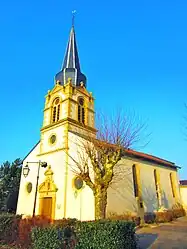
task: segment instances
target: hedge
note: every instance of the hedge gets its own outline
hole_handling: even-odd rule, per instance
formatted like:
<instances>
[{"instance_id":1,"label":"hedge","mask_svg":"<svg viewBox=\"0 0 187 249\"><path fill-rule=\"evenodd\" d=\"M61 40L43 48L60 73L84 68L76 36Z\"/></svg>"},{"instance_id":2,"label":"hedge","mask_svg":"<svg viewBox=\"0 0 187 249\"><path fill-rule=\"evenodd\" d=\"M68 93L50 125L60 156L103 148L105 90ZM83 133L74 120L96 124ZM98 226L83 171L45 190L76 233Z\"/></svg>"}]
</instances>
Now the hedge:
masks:
<instances>
[{"instance_id":1,"label":"hedge","mask_svg":"<svg viewBox=\"0 0 187 249\"><path fill-rule=\"evenodd\" d=\"M84 249L86 248L91 249L131 249L136 248L135 225L133 222L104 220L102 221L86 222L78 223L77 229L76 233L79 240L77 246L76 244L76 249Z\"/></svg>"},{"instance_id":2,"label":"hedge","mask_svg":"<svg viewBox=\"0 0 187 249\"><path fill-rule=\"evenodd\" d=\"M33 249L57 249L61 248L68 249L124 249L132 249L136 248L135 224L131 222L119 221L113 221L106 220L102 221L80 222L76 222L75 226L68 225L65 227L60 227L60 225L53 225L49 227L41 229L36 227L32 229Z\"/></svg>"},{"instance_id":3,"label":"hedge","mask_svg":"<svg viewBox=\"0 0 187 249\"><path fill-rule=\"evenodd\" d=\"M11 243L16 241L18 236L19 223L21 218L21 216L12 214L5 213L1 213L0 216L0 242Z\"/></svg>"},{"instance_id":4,"label":"hedge","mask_svg":"<svg viewBox=\"0 0 187 249\"><path fill-rule=\"evenodd\" d=\"M122 217L112 217L115 219L110 220L83 222L78 221L75 219L67 219L55 220L52 225L49 220L41 217L23 219L19 216L8 214L0 214L0 243L4 243L8 244L13 243L19 245L27 249L32 245L34 249L57 249L61 248L66 249L115 249L123 248L130 249L136 248L135 223L123 220L116 220L116 218L122 219ZM145 213L145 222L147 223L172 221L173 219L186 215L184 210L179 204L170 210L152 213Z\"/></svg>"},{"instance_id":5,"label":"hedge","mask_svg":"<svg viewBox=\"0 0 187 249\"><path fill-rule=\"evenodd\" d=\"M33 249L60 249L58 248L67 249L71 249L75 248L76 240L76 238L74 232L74 228L70 227L58 227L54 225L52 225L52 226L44 228L42 228L36 227L32 229L32 233L31 235L33 243Z\"/></svg>"}]
</instances>

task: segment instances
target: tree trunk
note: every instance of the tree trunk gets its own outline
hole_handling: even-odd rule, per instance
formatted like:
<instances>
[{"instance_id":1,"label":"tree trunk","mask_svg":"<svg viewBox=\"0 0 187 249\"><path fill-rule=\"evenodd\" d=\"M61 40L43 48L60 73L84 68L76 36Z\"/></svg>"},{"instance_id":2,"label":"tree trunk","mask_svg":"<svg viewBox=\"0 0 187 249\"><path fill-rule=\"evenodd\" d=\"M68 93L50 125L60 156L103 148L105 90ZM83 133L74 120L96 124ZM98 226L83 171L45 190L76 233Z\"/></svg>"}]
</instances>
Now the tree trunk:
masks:
<instances>
[{"instance_id":1,"label":"tree trunk","mask_svg":"<svg viewBox=\"0 0 187 249\"><path fill-rule=\"evenodd\" d=\"M106 215L107 198L107 188L99 186L96 186L95 195L94 193L95 201L95 219L97 220L101 219L105 219Z\"/></svg>"}]
</instances>

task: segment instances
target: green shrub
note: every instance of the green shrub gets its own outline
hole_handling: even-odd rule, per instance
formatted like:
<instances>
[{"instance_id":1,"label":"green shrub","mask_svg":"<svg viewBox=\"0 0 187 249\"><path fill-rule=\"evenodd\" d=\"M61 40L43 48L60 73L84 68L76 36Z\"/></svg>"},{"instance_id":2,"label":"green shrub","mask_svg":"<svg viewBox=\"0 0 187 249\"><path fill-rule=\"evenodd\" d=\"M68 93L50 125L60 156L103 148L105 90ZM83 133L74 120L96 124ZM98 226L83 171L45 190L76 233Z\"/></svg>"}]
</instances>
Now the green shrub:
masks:
<instances>
[{"instance_id":1,"label":"green shrub","mask_svg":"<svg viewBox=\"0 0 187 249\"><path fill-rule=\"evenodd\" d=\"M108 220L100 221L82 222L76 221L76 223L71 220L74 223L70 224L71 222L64 227L59 224L55 224L43 229L36 227L32 229L32 233L33 249L57 249L61 248L66 249L124 249L132 249L136 248L135 228L135 224L133 222L117 221L110 221Z\"/></svg>"},{"instance_id":2,"label":"green shrub","mask_svg":"<svg viewBox=\"0 0 187 249\"><path fill-rule=\"evenodd\" d=\"M68 219L62 218L64 219L54 220L53 224L57 225L56 226L56 227L60 227L73 226L73 228L78 221L77 219L73 218L66 218Z\"/></svg>"},{"instance_id":3,"label":"green shrub","mask_svg":"<svg viewBox=\"0 0 187 249\"><path fill-rule=\"evenodd\" d=\"M71 249L75 248L76 241L75 238L74 230L73 228L69 226L65 227L55 226L57 225L51 225L50 227L42 228L36 227L32 229L32 234L33 248L36 249L60 249L58 248L67 249Z\"/></svg>"},{"instance_id":4,"label":"green shrub","mask_svg":"<svg viewBox=\"0 0 187 249\"><path fill-rule=\"evenodd\" d=\"M20 222L21 216L16 215L12 214L4 213L5 214L0 214L0 242L11 243L15 242L16 241L18 236L18 232L19 222Z\"/></svg>"},{"instance_id":5,"label":"green shrub","mask_svg":"<svg viewBox=\"0 0 187 249\"><path fill-rule=\"evenodd\" d=\"M131 249L136 248L135 229L135 224L132 222L119 221L115 221L103 220L104 221L99 221L85 222L77 223L76 230L76 234L78 239L78 243L75 248L78 249L86 249L84 248L91 249Z\"/></svg>"}]
</instances>

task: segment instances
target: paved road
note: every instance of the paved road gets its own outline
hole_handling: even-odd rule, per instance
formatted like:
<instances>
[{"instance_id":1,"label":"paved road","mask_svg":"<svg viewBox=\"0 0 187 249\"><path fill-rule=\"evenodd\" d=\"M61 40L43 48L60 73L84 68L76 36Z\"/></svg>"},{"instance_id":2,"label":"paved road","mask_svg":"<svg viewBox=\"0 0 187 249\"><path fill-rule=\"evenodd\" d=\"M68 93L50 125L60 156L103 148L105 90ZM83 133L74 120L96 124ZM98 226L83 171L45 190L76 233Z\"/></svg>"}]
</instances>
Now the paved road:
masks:
<instances>
[{"instance_id":1,"label":"paved road","mask_svg":"<svg viewBox=\"0 0 187 249\"><path fill-rule=\"evenodd\" d=\"M137 230L136 234L137 233L139 241L139 249L187 249L187 217L182 217L177 220L170 223L163 224L156 227L145 227L141 229Z\"/></svg>"}]
</instances>

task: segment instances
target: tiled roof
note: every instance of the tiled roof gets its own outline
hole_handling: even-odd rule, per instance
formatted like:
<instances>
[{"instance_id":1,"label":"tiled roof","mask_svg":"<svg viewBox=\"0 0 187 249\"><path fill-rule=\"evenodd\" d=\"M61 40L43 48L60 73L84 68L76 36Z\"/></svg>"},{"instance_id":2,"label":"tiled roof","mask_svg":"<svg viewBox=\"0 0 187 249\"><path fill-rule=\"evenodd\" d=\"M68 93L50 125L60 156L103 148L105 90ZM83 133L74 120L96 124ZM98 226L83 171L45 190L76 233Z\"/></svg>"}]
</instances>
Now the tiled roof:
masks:
<instances>
[{"instance_id":1,"label":"tiled roof","mask_svg":"<svg viewBox=\"0 0 187 249\"><path fill-rule=\"evenodd\" d=\"M129 149L126 149L125 151L126 155L130 157L134 157L138 159L147 161L162 165L170 167L179 168L181 167L175 165L175 163L165 160L155 156L140 152ZM32 149L23 160L27 159L26 158L38 144L41 141L39 141ZM182 185L187 185L187 180L181 180L180 183ZM79 135L75 132L71 131L71 132L77 134L75 135Z\"/></svg>"},{"instance_id":2,"label":"tiled roof","mask_svg":"<svg viewBox=\"0 0 187 249\"><path fill-rule=\"evenodd\" d=\"M187 187L187 180L180 180L180 185L186 185Z\"/></svg>"},{"instance_id":3,"label":"tiled roof","mask_svg":"<svg viewBox=\"0 0 187 249\"><path fill-rule=\"evenodd\" d=\"M150 162L162 165L167 167L180 168L179 166L175 165L175 163L171 162L161 158L155 156L140 152L130 149L124 149L125 151L125 155L130 157L134 157L134 158ZM70 131L73 133L79 136L86 138L87 137L83 135L73 131ZM111 144L108 146L116 146Z\"/></svg>"},{"instance_id":4,"label":"tiled roof","mask_svg":"<svg viewBox=\"0 0 187 249\"><path fill-rule=\"evenodd\" d=\"M167 166L174 167L176 168L177 166L172 162L168 161L164 159L162 159L158 157L154 156L144 153L136 151L130 149L126 149L128 150L125 150L127 155L136 157L137 158L142 159L147 161L151 161L151 162Z\"/></svg>"}]
</instances>

